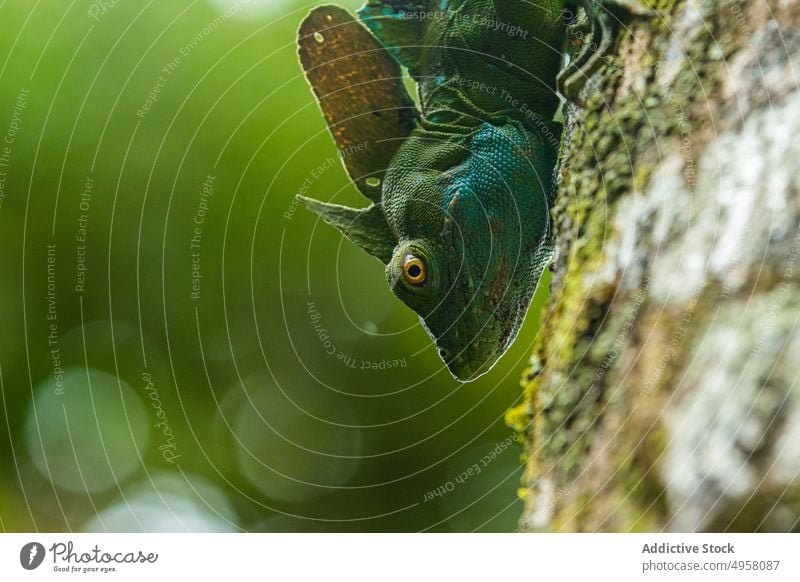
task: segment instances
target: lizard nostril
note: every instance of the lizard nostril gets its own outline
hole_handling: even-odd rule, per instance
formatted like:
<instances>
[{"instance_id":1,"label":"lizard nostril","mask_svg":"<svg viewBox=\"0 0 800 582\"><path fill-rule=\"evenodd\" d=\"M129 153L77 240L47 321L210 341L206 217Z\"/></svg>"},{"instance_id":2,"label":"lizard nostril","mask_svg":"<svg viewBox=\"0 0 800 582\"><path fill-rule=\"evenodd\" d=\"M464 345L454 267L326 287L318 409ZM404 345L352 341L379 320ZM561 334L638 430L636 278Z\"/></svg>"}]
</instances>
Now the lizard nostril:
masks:
<instances>
[{"instance_id":1,"label":"lizard nostril","mask_svg":"<svg viewBox=\"0 0 800 582\"><path fill-rule=\"evenodd\" d=\"M447 360L450 356L450 355L449 351L443 348L439 348L439 354L442 359Z\"/></svg>"}]
</instances>

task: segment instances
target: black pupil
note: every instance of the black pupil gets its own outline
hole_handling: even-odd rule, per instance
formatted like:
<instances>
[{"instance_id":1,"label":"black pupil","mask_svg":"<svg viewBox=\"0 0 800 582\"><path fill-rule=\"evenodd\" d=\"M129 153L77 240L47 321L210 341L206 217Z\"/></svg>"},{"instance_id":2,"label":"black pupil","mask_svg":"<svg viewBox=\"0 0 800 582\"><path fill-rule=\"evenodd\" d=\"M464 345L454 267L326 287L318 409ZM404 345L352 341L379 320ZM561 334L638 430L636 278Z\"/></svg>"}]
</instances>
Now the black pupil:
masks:
<instances>
[{"instance_id":1,"label":"black pupil","mask_svg":"<svg viewBox=\"0 0 800 582\"><path fill-rule=\"evenodd\" d=\"M416 278L420 276L422 271L420 267L417 265L411 265L408 269L408 273L412 278Z\"/></svg>"}]
</instances>

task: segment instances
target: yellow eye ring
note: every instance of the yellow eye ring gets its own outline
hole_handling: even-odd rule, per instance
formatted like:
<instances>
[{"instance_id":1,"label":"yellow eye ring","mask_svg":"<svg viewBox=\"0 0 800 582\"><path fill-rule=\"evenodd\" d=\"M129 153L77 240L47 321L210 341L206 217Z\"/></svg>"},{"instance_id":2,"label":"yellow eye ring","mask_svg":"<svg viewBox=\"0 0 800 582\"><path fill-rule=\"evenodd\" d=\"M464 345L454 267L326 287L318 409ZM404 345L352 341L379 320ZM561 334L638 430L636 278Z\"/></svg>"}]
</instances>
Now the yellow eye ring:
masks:
<instances>
[{"instance_id":1,"label":"yellow eye ring","mask_svg":"<svg viewBox=\"0 0 800 582\"><path fill-rule=\"evenodd\" d=\"M404 280L411 285L423 285L427 279L427 270L425 262L421 259L412 255L407 255L404 261L402 268Z\"/></svg>"}]
</instances>

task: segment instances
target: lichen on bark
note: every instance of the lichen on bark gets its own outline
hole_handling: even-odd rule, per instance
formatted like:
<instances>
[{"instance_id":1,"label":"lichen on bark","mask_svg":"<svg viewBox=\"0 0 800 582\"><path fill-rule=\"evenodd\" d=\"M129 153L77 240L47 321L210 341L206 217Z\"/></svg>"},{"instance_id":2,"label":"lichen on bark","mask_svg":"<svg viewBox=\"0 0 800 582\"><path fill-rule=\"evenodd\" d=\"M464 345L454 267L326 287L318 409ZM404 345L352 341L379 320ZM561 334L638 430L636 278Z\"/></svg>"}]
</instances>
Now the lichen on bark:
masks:
<instances>
[{"instance_id":1,"label":"lichen on bark","mask_svg":"<svg viewBox=\"0 0 800 582\"><path fill-rule=\"evenodd\" d=\"M616 54L585 88L585 108L568 107L553 222L559 245L544 322L523 380L523 403L508 413L508 422L524 433L526 444L523 529L542 531L761 531L787 531L800 529L800 288L800 77L794 63L800 62L799 0L666 0L652 4L659 17L629 23L620 35Z\"/></svg>"}]
</instances>

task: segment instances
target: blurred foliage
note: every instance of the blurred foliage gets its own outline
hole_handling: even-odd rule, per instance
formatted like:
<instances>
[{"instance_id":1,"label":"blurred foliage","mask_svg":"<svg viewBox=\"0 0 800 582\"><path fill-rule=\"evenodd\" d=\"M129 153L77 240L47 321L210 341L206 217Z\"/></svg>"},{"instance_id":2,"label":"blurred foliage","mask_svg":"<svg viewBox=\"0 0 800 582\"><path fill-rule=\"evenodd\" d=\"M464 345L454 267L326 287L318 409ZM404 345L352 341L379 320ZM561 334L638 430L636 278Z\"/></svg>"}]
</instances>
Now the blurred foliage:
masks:
<instances>
[{"instance_id":1,"label":"blurred foliage","mask_svg":"<svg viewBox=\"0 0 800 582\"><path fill-rule=\"evenodd\" d=\"M0 4L0 140L5 136L0 214L0 372L3 408L0 420L0 528L7 530L196 530L301 531L514 530L519 513L520 446L501 446L511 434L502 416L519 398L518 376L536 331L540 302L533 307L518 342L488 376L464 386L449 377L415 315L390 295L381 266L291 202L304 183L308 196L364 205L336 159L334 146L296 61L295 30L311 3L275 0L36 2L10 0Z\"/></svg>"}]
</instances>

